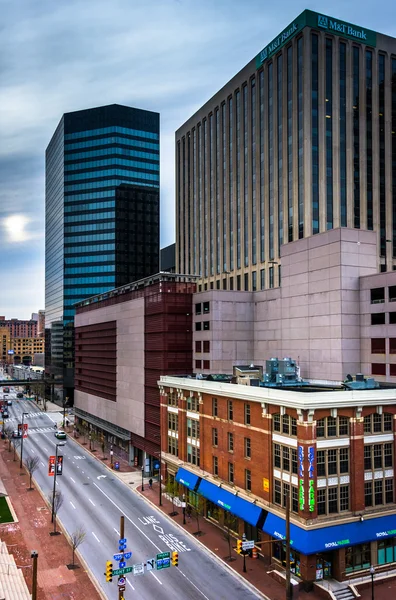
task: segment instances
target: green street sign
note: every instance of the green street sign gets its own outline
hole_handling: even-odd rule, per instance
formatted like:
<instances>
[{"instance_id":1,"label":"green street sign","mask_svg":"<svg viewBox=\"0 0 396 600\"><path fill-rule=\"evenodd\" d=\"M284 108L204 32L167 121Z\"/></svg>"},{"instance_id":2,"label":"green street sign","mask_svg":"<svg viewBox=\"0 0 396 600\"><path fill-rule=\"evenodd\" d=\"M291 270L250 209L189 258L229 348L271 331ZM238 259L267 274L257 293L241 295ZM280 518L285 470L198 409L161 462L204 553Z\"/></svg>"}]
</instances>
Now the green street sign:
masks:
<instances>
[{"instance_id":1,"label":"green street sign","mask_svg":"<svg viewBox=\"0 0 396 600\"><path fill-rule=\"evenodd\" d=\"M126 567L118 569L113 569L113 576L119 575L123 575L132 572L133 568L132 566L130 567Z\"/></svg>"},{"instance_id":2,"label":"green street sign","mask_svg":"<svg viewBox=\"0 0 396 600\"><path fill-rule=\"evenodd\" d=\"M156 559L156 566L157 570L159 570L170 567L170 552L165 552L157 554Z\"/></svg>"}]
</instances>

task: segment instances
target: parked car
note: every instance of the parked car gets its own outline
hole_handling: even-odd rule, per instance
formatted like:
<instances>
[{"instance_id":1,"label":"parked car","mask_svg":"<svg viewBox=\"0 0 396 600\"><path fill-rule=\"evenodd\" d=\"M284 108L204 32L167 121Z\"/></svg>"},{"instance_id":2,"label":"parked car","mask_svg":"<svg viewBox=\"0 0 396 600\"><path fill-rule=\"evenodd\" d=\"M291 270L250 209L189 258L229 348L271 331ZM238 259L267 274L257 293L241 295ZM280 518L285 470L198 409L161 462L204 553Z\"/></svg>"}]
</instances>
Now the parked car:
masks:
<instances>
[{"instance_id":1,"label":"parked car","mask_svg":"<svg viewBox=\"0 0 396 600\"><path fill-rule=\"evenodd\" d=\"M61 430L57 430L54 435L58 439L66 439L67 437L66 433L65 432Z\"/></svg>"},{"instance_id":2,"label":"parked car","mask_svg":"<svg viewBox=\"0 0 396 600\"><path fill-rule=\"evenodd\" d=\"M20 438L21 436L21 432L20 434L19 430L14 430L12 434L12 437L15 438Z\"/></svg>"}]
</instances>

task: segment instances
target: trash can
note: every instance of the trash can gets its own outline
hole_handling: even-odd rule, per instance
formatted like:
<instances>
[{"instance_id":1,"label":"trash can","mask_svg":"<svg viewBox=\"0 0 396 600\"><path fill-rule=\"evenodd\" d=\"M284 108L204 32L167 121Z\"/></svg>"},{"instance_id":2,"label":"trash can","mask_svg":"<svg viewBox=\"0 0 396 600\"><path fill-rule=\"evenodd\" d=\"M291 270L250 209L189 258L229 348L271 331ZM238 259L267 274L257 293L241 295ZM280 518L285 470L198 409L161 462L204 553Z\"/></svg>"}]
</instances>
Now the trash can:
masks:
<instances>
[{"instance_id":1,"label":"trash can","mask_svg":"<svg viewBox=\"0 0 396 600\"><path fill-rule=\"evenodd\" d=\"M117 460L114 464L114 468L115 470L119 470L120 464Z\"/></svg>"}]
</instances>

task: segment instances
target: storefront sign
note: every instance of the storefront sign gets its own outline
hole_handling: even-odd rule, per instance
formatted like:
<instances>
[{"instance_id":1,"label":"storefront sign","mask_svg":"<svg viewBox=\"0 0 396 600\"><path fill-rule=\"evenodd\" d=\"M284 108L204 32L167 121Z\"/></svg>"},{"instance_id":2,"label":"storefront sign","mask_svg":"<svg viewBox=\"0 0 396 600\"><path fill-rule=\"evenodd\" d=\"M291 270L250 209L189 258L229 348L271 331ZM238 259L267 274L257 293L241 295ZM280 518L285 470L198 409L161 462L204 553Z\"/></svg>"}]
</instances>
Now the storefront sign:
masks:
<instances>
[{"instance_id":1,"label":"storefront sign","mask_svg":"<svg viewBox=\"0 0 396 600\"><path fill-rule=\"evenodd\" d=\"M314 512L315 508L315 494L314 481L311 479L309 482L309 510L310 512Z\"/></svg>"},{"instance_id":2,"label":"storefront sign","mask_svg":"<svg viewBox=\"0 0 396 600\"><path fill-rule=\"evenodd\" d=\"M322 29L325 29L339 35L352 38L356 40L360 40L365 43L376 46L376 39L373 40L373 34L375 37L375 33L357 26L323 15L317 14L317 26Z\"/></svg>"},{"instance_id":3,"label":"storefront sign","mask_svg":"<svg viewBox=\"0 0 396 600\"><path fill-rule=\"evenodd\" d=\"M269 492L269 479L265 478L263 478L263 489L265 492Z\"/></svg>"},{"instance_id":4,"label":"storefront sign","mask_svg":"<svg viewBox=\"0 0 396 600\"><path fill-rule=\"evenodd\" d=\"M309 467L308 465L309 481L309 511L314 513L315 507L315 496L314 473L315 449L313 445L308 448L308 461Z\"/></svg>"},{"instance_id":5,"label":"storefront sign","mask_svg":"<svg viewBox=\"0 0 396 600\"><path fill-rule=\"evenodd\" d=\"M299 445L298 450L298 460L299 482L299 508L302 512L305 508L305 501L304 478L304 447Z\"/></svg>"}]
</instances>

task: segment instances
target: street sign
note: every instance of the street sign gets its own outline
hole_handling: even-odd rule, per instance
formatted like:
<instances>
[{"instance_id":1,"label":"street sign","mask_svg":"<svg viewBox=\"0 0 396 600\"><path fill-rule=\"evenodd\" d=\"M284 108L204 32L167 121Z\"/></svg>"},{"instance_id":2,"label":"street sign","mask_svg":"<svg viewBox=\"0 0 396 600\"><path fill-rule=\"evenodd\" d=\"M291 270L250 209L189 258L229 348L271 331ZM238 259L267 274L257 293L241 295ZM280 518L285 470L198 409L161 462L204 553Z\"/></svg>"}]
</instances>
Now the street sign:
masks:
<instances>
[{"instance_id":1,"label":"street sign","mask_svg":"<svg viewBox=\"0 0 396 600\"><path fill-rule=\"evenodd\" d=\"M55 456L50 456L48 462L48 475L50 476L54 476L55 470Z\"/></svg>"},{"instance_id":2,"label":"street sign","mask_svg":"<svg viewBox=\"0 0 396 600\"><path fill-rule=\"evenodd\" d=\"M117 561L123 560L122 559L124 555L121 553L119 554L115 554L114 553L113 558L116 562Z\"/></svg>"},{"instance_id":3,"label":"street sign","mask_svg":"<svg viewBox=\"0 0 396 600\"><path fill-rule=\"evenodd\" d=\"M119 544L126 544L127 542L127 538L121 538L123 539L119 539Z\"/></svg>"},{"instance_id":4,"label":"street sign","mask_svg":"<svg viewBox=\"0 0 396 600\"><path fill-rule=\"evenodd\" d=\"M170 552L163 552L165 553L161 553L157 554L156 559L156 566L157 570L159 570L170 567Z\"/></svg>"},{"instance_id":5,"label":"street sign","mask_svg":"<svg viewBox=\"0 0 396 600\"><path fill-rule=\"evenodd\" d=\"M124 555L124 559L128 560L129 559L132 557L132 551L127 551L129 552L125 552Z\"/></svg>"},{"instance_id":6,"label":"street sign","mask_svg":"<svg viewBox=\"0 0 396 600\"><path fill-rule=\"evenodd\" d=\"M126 562L124 561L120 561L119 564L119 568L123 568L126 567Z\"/></svg>"},{"instance_id":7,"label":"street sign","mask_svg":"<svg viewBox=\"0 0 396 600\"><path fill-rule=\"evenodd\" d=\"M155 569L156 563L156 562L155 558L150 558L152 559L147 559L146 564L146 570L149 571Z\"/></svg>"},{"instance_id":8,"label":"street sign","mask_svg":"<svg viewBox=\"0 0 396 600\"><path fill-rule=\"evenodd\" d=\"M124 577L119 577L118 582L118 586L124 586L126 583L126 578Z\"/></svg>"},{"instance_id":9,"label":"street sign","mask_svg":"<svg viewBox=\"0 0 396 600\"><path fill-rule=\"evenodd\" d=\"M122 551L126 549L127 545L125 544L119 544L119 550Z\"/></svg>"},{"instance_id":10,"label":"street sign","mask_svg":"<svg viewBox=\"0 0 396 600\"><path fill-rule=\"evenodd\" d=\"M254 540L248 540L244 542L242 542L242 550L246 551L254 548L255 544Z\"/></svg>"},{"instance_id":11,"label":"street sign","mask_svg":"<svg viewBox=\"0 0 396 600\"><path fill-rule=\"evenodd\" d=\"M134 576L144 574L144 563L138 563L133 565L133 572Z\"/></svg>"},{"instance_id":12,"label":"street sign","mask_svg":"<svg viewBox=\"0 0 396 600\"><path fill-rule=\"evenodd\" d=\"M130 567L126 567L118 569L113 569L113 576L122 575L129 573L133 571L133 567L131 565Z\"/></svg>"},{"instance_id":13,"label":"street sign","mask_svg":"<svg viewBox=\"0 0 396 600\"><path fill-rule=\"evenodd\" d=\"M63 456L61 455L57 457L57 475L62 475L63 469Z\"/></svg>"},{"instance_id":14,"label":"street sign","mask_svg":"<svg viewBox=\"0 0 396 600\"><path fill-rule=\"evenodd\" d=\"M119 586L119 588L118 588L120 592L124 592L126 588L125 586Z\"/></svg>"}]
</instances>

